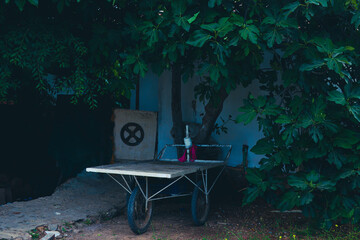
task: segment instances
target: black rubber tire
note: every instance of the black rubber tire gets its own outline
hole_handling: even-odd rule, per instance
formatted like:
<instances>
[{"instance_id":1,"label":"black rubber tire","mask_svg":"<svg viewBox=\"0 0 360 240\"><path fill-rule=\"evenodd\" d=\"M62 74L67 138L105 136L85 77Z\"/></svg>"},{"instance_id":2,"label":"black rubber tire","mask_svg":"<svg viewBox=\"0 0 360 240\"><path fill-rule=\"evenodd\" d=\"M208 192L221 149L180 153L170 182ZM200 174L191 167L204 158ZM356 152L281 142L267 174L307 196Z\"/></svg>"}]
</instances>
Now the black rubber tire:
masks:
<instances>
[{"instance_id":1,"label":"black rubber tire","mask_svg":"<svg viewBox=\"0 0 360 240\"><path fill-rule=\"evenodd\" d=\"M210 208L210 199L208 195L208 201L206 204L206 195L196 187L195 186L193 193L192 192L191 208L192 218L195 225L198 226L204 225L208 217L209 212ZM198 182L196 186L202 187L202 182Z\"/></svg>"},{"instance_id":2,"label":"black rubber tire","mask_svg":"<svg viewBox=\"0 0 360 240\"><path fill-rule=\"evenodd\" d=\"M148 202L148 208L146 212L145 209L145 199L138 186L136 187L135 187L129 199L127 212L128 222L131 229L135 234L142 234L146 232L150 224L152 216L153 209L153 205L154 205L153 201Z\"/></svg>"}]
</instances>

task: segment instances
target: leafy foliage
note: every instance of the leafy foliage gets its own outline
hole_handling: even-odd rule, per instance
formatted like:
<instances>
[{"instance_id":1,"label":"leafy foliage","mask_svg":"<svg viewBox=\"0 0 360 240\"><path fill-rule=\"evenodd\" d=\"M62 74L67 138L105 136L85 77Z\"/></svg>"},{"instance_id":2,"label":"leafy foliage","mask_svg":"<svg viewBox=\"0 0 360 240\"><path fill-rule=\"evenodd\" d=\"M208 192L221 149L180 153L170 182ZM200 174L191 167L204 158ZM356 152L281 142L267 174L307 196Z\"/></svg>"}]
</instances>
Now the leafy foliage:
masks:
<instances>
[{"instance_id":1,"label":"leafy foliage","mask_svg":"<svg viewBox=\"0 0 360 240\"><path fill-rule=\"evenodd\" d=\"M251 150L264 156L259 169L248 170L247 178L251 184L246 193L244 204L262 196L280 209L301 208L306 215L320 219L325 227L336 221L352 221L358 223L360 219L359 125L360 117L360 92L358 62L360 43L358 28L360 24L360 11L358 1L346 0L263 1L199 0L173 1L167 0L135 1L117 0L112 1L96 0L82 1L56 0L38 3L33 0L6 0L0 2L0 93L2 97L10 95L21 82L16 76L16 71L30 72L34 84L41 92L52 88L44 78L49 72L58 76L55 86L66 89L71 88L75 93L74 101L83 96L91 103L100 94L112 94L116 97L128 95L134 81L138 76L143 77L149 69L158 74L180 65L183 80L187 81L194 74L200 75L201 81L195 89L196 96L203 102L215 98L220 91L225 89L228 94L239 85L246 86L256 79L260 81L263 92L248 96L241 108L237 121L247 124L256 118L264 135ZM270 68L262 66L266 55L271 58Z\"/></svg>"},{"instance_id":2,"label":"leafy foliage","mask_svg":"<svg viewBox=\"0 0 360 240\"><path fill-rule=\"evenodd\" d=\"M43 77L52 72L57 76L56 86L73 89L75 93L74 101L83 96L90 101L96 100L97 96L104 94L111 94L128 96L134 80L145 75L149 69L158 74L170 69L175 64L180 65L185 81L195 74L201 76L204 84L209 86L214 90L199 92L198 97L206 101L218 93L223 87L228 93L240 84L247 85L256 76L255 72L262 60L262 53L256 44L260 35L259 22L239 18L245 10L237 1L171 1L165 0L143 1L106 1L102 0L82 1L58 0L39 4L35 1L17 0L8 0L0 4L6 14L0 24L5 27L2 36L3 41L12 42L11 36L18 36L17 44L6 47L3 51L9 52L2 60L4 68L0 93L3 98L17 87L10 84L15 68L32 71L36 71L37 76L33 77L39 90L50 89ZM82 46L82 55L72 49L71 41L75 41ZM20 41L25 34L31 33L34 38L27 41ZM15 22L9 15L19 16ZM36 70L35 65L42 67ZM37 48L32 46L35 41ZM49 36L50 42L44 35Z\"/></svg>"},{"instance_id":3,"label":"leafy foliage","mask_svg":"<svg viewBox=\"0 0 360 240\"><path fill-rule=\"evenodd\" d=\"M360 165L360 110L360 89L358 65L359 42L358 25L358 1L328 1L297 1L286 4L281 1L263 8L257 7L257 19L262 18L259 42L263 41L262 50L271 52L271 69L260 70L259 79L266 94L256 97L250 94L239 111L243 113L237 117L238 122L247 124L256 118L264 135L250 151L264 156L260 163L260 168L248 171L247 178L251 186L246 190L244 205L262 196L279 209L288 210L296 207L302 209L305 215L318 219L322 227L329 227L336 221L359 223L360 215L359 169Z\"/></svg>"},{"instance_id":4,"label":"leafy foliage","mask_svg":"<svg viewBox=\"0 0 360 240\"><path fill-rule=\"evenodd\" d=\"M38 7L38 1L15 0L11 1L0 2L0 99L9 99L16 100L19 93L18 89L25 85L29 85L39 90L42 95L51 95L56 92L67 91L74 95L71 100L75 103L82 98L91 107L97 107L99 96L108 95L113 97L114 101L118 101L120 96L129 97L133 86L134 76L127 74L117 56L119 48L118 39L120 33L116 22L119 12L109 3L105 1L92 1L77 3L70 1L44 1ZM55 76L55 81L50 81L49 75ZM102 20L106 16L107 20Z\"/></svg>"}]
</instances>

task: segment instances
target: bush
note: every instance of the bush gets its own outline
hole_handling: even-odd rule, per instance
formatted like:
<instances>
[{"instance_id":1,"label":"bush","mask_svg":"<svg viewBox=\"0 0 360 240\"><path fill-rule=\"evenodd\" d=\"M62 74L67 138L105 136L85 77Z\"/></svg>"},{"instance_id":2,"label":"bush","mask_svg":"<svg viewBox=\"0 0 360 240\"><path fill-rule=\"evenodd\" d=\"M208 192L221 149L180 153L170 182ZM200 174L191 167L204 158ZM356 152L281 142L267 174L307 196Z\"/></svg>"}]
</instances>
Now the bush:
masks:
<instances>
[{"instance_id":1,"label":"bush","mask_svg":"<svg viewBox=\"0 0 360 240\"><path fill-rule=\"evenodd\" d=\"M360 15L357 4L349 7L354 15L348 15L346 1L337 1L325 6L320 3L325 1L318 1L318 7L311 16L306 15L305 9L299 10L297 1L295 10L289 14L297 24L298 34L287 34L286 43L278 46L276 50L272 51L271 70L260 72L258 78L266 95L255 97L251 93L239 110L242 114L238 116L237 121L247 124L256 118L260 129L264 135L250 151L264 156L259 168L247 170L247 178L250 184L243 201L244 204L250 203L258 197L262 197L282 211L299 207L305 215L320 220L321 227L329 227L335 222L346 222L359 223L360 219L360 107L360 89L358 63L359 34L357 20ZM280 14L287 18L285 9L292 9L288 4ZM296 11L296 15L292 15Z\"/></svg>"},{"instance_id":2,"label":"bush","mask_svg":"<svg viewBox=\"0 0 360 240\"><path fill-rule=\"evenodd\" d=\"M243 107L239 109L245 113L239 116L238 120L248 122L257 116L258 124L264 135L250 151L264 156L260 163L260 169L248 169L247 178L251 186L247 189L244 203L250 203L258 197L263 196L271 203L281 210L287 210L296 207L301 208L306 216L321 219L323 226L329 227L336 221L359 223L360 217L360 197L359 193L360 181L360 133L359 120L360 108L359 104L360 96L360 85L355 81L341 84L340 78L338 82L323 79L313 78L313 73L303 74L313 80L306 83L300 80L284 88L267 89L271 93L266 97L260 95L257 99L250 94Z\"/></svg>"}]
</instances>

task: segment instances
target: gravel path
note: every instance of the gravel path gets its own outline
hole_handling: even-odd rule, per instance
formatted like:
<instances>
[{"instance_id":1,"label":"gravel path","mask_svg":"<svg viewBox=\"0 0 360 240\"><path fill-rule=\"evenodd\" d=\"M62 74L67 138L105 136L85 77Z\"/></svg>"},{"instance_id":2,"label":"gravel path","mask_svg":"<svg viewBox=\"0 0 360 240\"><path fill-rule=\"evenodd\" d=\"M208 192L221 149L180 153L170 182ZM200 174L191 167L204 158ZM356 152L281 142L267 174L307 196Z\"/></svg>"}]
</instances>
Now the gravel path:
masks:
<instances>
[{"instance_id":1,"label":"gravel path","mask_svg":"<svg viewBox=\"0 0 360 240\"><path fill-rule=\"evenodd\" d=\"M96 216L110 212L122 207L125 205L125 192L111 179L105 175L81 172L77 177L66 182L57 189L53 195L36 199L31 201L10 203L0 206L0 239L9 239L19 237L26 239L30 238L29 237L28 231L40 225L56 226L68 222L82 220L92 216Z\"/></svg>"}]
</instances>

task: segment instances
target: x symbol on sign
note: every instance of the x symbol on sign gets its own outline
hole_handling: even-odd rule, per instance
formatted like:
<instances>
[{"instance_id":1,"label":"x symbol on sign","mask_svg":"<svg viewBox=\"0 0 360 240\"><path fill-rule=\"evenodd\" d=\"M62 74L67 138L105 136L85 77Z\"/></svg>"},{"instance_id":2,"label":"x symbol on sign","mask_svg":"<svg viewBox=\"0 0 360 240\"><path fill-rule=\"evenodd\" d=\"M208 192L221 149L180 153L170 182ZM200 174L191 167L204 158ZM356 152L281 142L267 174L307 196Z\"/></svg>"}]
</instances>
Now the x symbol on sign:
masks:
<instances>
[{"instance_id":1,"label":"x symbol on sign","mask_svg":"<svg viewBox=\"0 0 360 240\"><path fill-rule=\"evenodd\" d=\"M120 134L122 140L126 145L133 146L139 145L143 140L144 136L144 131L142 127L138 124L133 122L129 122L122 127Z\"/></svg>"}]
</instances>

